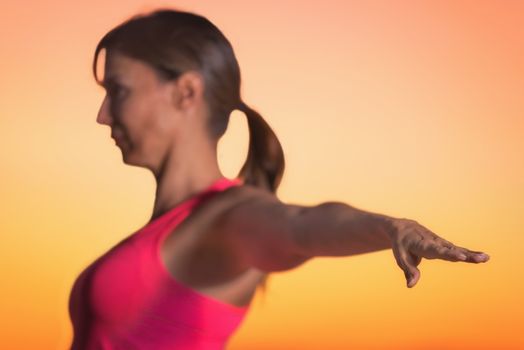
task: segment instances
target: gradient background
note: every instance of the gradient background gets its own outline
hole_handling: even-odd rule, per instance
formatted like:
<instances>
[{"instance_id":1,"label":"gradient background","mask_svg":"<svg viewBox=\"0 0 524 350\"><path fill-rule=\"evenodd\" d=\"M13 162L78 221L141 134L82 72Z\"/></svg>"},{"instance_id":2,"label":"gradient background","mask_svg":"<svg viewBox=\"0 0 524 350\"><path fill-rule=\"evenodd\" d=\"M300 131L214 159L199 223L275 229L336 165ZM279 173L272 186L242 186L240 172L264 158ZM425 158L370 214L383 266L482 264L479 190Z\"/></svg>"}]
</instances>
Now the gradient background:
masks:
<instances>
[{"instance_id":1,"label":"gradient background","mask_svg":"<svg viewBox=\"0 0 524 350\"><path fill-rule=\"evenodd\" d=\"M151 213L154 196L154 177L145 169L123 165L121 153L110 138L109 128L94 122L104 94L91 77L90 65L95 45L107 31L131 15L160 6L173 6L205 15L220 28L233 44L242 72L244 101L263 115L275 131L285 150L287 167L278 195L285 202L311 204L332 200L342 201L369 211L414 219L455 244L488 253L492 259L486 264L453 263L441 260L422 260L420 281L412 290L406 287L405 279L390 250L348 257L317 257L296 269L271 275L267 295L259 294L239 331L231 339L228 349L524 349L524 288L522 259L524 202L524 2L520 1L172 1L95 1L76 3L69 1L10 1L5 1L0 16L0 100L0 157L1 161L0 204L0 264L2 279L0 290L0 347L4 349L67 349L73 334L67 311L67 299L75 277L88 263L145 223ZM219 145L221 170L230 178L236 175L247 154L247 126L244 114L234 111L228 131Z\"/></svg>"}]
</instances>

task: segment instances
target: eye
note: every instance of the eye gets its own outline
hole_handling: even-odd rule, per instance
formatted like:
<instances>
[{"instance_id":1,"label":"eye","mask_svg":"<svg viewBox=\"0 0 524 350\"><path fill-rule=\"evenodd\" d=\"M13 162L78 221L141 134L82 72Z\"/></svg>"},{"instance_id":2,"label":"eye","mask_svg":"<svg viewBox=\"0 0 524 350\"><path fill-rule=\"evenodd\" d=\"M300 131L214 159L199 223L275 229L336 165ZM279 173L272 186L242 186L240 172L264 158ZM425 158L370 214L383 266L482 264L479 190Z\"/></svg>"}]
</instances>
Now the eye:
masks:
<instances>
[{"instance_id":1,"label":"eye","mask_svg":"<svg viewBox=\"0 0 524 350\"><path fill-rule=\"evenodd\" d=\"M104 82L101 84L104 88L106 90L106 94L112 99L120 99L124 98L127 94L129 90L113 80L109 79L111 80Z\"/></svg>"},{"instance_id":2,"label":"eye","mask_svg":"<svg viewBox=\"0 0 524 350\"><path fill-rule=\"evenodd\" d=\"M127 92L127 90L126 89L119 86L111 86L107 91L110 97L117 99L121 99L126 96Z\"/></svg>"}]
</instances>

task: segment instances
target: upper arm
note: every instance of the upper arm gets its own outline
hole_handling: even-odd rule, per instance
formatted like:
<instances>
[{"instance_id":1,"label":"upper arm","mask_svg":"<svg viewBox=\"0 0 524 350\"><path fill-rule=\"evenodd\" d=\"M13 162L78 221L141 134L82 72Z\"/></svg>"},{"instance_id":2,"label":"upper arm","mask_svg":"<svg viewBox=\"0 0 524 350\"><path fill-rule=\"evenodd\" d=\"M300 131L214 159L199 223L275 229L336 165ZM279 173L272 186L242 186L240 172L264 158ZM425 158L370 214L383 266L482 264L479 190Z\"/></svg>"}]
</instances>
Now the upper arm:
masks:
<instances>
[{"instance_id":1,"label":"upper arm","mask_svg":"<svg viewBox=\"0 0 524 350\"><path fill-rule=\"evenodd\" d=\"M296 230L295 220L297 216L305 207L297 205L283 203L275 195L264 190L249 186L243 186L243 198L229 208L222 216L220 223L221 236L233 250L233 252L243 264L257 268L264 271L280 271L290 269L301 264L309 259L301 245Z\"/></svg>"}]
</instances>

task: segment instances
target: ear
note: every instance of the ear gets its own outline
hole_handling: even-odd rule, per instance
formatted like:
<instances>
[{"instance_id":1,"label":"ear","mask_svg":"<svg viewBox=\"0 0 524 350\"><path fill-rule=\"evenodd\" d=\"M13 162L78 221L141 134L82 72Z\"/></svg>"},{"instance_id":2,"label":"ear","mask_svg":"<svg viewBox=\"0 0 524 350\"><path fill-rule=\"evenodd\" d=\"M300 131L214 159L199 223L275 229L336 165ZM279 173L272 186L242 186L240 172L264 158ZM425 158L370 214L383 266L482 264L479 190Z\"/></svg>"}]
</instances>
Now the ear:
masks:
<instances>
[{"instance_id":1,"label":"ear","mask_svg":"<svg viewBox=\"0 0 524 350\"><path fill-rule=\"evenodd\" d=\"M175 80L176 87L173 91L173 102L176 108L184 112L193 113L203 101L204 87L204 83L203 76L197 71L191 70L183 73Z\"/></svg>"}]
</instances>

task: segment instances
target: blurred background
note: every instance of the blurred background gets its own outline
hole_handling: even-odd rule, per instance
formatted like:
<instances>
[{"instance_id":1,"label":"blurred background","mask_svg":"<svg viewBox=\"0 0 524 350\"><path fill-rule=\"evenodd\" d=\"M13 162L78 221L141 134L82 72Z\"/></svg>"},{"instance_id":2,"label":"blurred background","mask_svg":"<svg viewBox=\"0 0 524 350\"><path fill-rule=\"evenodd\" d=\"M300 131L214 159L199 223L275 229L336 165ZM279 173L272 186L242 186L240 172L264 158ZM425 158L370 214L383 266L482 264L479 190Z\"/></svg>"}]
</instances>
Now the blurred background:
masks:
<instances>
[{"instance_id":1,"label":"blurred background","mask_svg":"<svg viewBox=\"0 0 524 350\"><path fill-rule=\"evenodd\" d=\"M0 158L1 162L0 207L0 347L4 349L67 349L73 336L67 306L71 285L80 271L110 247L142 226L150 218L154 197L154 177L145 169L123 165L121 152L111 139L109 128L94 121L104 95L91 76L91 63L95 45L106 32L132 15L164 6L200 13L215 23L232 43L241 68L243 101L261 113L280 139L286 158L286 171L277 195L287 203L313 204L340 200L367 211L414 219L454 244L488 253L492 259L483 265L424 259L419 267L422 276L414 289L407 289L403 271L397 266L391 250L346 257L318 257L293 270L272 274L266 295L259 292L243 324L231 340L227 349L524 349L523 256L524 199L524 1L484 1L296 1L103 1L77 2L57 0L20 2L7 0L0 14ZM245 115L236 110L219 148L220 167L228 177L235 177L247 155L248 134Z\"/></svg>"}]
</instances>

